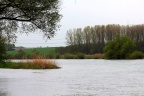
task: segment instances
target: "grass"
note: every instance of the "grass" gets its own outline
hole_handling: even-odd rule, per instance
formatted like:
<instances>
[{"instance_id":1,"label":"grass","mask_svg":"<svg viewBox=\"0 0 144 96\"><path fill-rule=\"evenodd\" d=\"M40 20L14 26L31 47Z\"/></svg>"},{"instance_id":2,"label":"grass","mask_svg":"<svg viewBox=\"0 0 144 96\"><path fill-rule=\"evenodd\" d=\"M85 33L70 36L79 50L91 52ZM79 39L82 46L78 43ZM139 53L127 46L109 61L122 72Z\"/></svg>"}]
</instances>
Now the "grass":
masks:
<instances>
[{"instance_id":1,"label":"grass","mask_svg":"<svg viewBox=\"0 0 144 96\"><path fill-rule=\"evenodd\" d=\"M60 54L57 52L56 53L56 48L58 47L46 47L42 48L27 48L23 50L24 54L19 54L19 51L7 51L8 54L7 55L8 59L23 59L27 58L32 59L36 57L34 56L41 55L45 56L45 59L104 59L104 54L100 54L96 53L98 54L89 55L81 53L77 53L73 54L70 53Z\"/></svg>"},{"instance_id":2,"label":"grass","mask_svg":"<svg viewBox=\"0 0 144 96\"><path fill-rule=\"evenodd\" d=\"M45 55L48 54L55 54L56 53L55 50L57 48L53 47L45 47L43 48L27 48L23 50L26 54L31 54L33 51L34 50L40 53ZM16 50L12 50L14 51L7 51L8 54L13 55L17 54L19 52Z\"/></svg>"},{"instance_id":3,"label":"grass","mask_svg":"<svg viewBox=\"0 0 144 96\"><path fill-rule=\"evenodd\" d=\"M17 62L7 62L0 64L0 68L4 68L17 69L57 69L61 67L58 67L57 63L56 62L52 60L38 59L34 59L32 60L28 61L30 60L26 60L26 62L21 62L23 61Z\"/></svg>"}]
</instances>

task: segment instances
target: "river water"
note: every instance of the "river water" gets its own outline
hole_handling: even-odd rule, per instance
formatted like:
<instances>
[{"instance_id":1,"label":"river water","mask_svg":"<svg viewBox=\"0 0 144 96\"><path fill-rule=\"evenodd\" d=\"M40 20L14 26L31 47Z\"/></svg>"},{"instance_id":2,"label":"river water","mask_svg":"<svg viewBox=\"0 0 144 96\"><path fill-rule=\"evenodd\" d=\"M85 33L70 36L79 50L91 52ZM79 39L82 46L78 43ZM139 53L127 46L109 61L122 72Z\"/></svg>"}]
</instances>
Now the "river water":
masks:
<instances>
[{"instance_id":1,"label":"river water","mask_svg":"<svg viewBox=\"0 0 144 96\"><path fill-rule=\"evenodd\" d=\"M36 70L26 70L20 69L16 70L12 69L0 69L0 96L144 96L144 60L95 60L91 59L93 60L56 60L56 61L62 69L58 69Z\"/></svg>"}]
</instances>

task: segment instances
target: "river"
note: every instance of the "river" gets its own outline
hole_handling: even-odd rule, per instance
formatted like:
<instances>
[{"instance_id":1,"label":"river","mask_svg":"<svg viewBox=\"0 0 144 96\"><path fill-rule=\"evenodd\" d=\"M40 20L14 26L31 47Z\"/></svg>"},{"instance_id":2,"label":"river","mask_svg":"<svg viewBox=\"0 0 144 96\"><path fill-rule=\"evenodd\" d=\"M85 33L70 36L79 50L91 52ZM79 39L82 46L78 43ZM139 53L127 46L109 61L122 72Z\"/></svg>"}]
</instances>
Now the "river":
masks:
<instances>
[{"instance_id":1,"label":"river","mask_svg":"<svg viewBox=\"0 0 144 96\"><path fill-rule=\"evenodd\" d=\"M95 60L94 59L88 60L87 59L81 60L64 60L61 59L56 61L62 69L58 69L36 70L32 70L16 69L18 70L12 69L0 69L0 96L144 96L144 60L105 60L101 59Z\"/></svg>"}]
</instances>

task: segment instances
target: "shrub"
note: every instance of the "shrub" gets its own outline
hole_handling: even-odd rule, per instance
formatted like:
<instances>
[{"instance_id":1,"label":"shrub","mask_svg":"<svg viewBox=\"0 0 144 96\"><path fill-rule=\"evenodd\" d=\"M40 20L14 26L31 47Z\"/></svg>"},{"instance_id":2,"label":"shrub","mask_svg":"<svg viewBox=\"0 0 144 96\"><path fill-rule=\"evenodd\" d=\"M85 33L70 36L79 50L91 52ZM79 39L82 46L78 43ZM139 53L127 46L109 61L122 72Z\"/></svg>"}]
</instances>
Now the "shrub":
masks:
<instances>
[{"instance_id":1,"label":"shrub","mask_svg":"<svg viewBox=\"0 0 144 96\"><path fill-rule=\"evenodd\" d=\"M134 41L133 41L127 36L120 36L119 34L113 39L115 40L112 40L106 43L106 45L104 49L105 57L108 59L126 59L129 55L129 54L133 53L136 49L136 45L135 45Z\"/></svg>"},{"instance_id":2,"label":"shrub","mask_svg":"<svg viewBox=\"0 0 144 96\"><path fill-rule=\"evenodd\" d=\"M143 59L144 58L144 54L143 53L139 51L137 51L133 52L131 55L130 53L129 59Z\"/></svg>"},{"instance_id":3,"label":"shrub","mask_svg":"<svg viewBox=\"0 0 144 96\"><path fill-rule=\"evenodd\" d=\"M83 53L80 53L76 54L78 59L84 59L84 54Z\"/></svg>"}]
</instances>

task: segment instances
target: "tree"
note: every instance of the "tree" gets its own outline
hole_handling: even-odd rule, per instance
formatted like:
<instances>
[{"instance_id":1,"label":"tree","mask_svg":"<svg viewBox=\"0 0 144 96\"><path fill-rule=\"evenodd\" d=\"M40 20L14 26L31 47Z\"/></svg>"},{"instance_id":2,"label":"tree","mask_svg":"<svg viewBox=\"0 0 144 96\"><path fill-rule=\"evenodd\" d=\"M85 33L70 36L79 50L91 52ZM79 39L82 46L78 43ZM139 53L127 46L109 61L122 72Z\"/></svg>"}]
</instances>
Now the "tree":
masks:
<instances>
[{"instance_id":1,"label":"tree","mask_svg":"<svg viewBox=\"0 0 144 96\"><path fill-rule=\"evenodd\" d=\"M58 23L61 17L61 16L59 13L59 9L60 1L58 0L0 0L0 29L1 34L4 34L10 40L12 40L16 38L16 34L15 36L17 29L19 32L19 29L23 29L22 33L23 32L28 33L36 30L37 29L43 33L45 37L50 38L54 36L55 32L59 26L59 24Z\"/></svg>"},{"instance_id":2,"label":"tree","mask_svg":"<svg viewBox=\"0 0 144 96\"><path fill-rule=\"evenodd\" d=\"M0 37L0 63L4 62L6 53L6 44L5 46L6 42L5 44L5 38L1 36Z\"/></svg>"},{"instance_id":3,"label":"tree","mask_svg":"<svg viewBox=\"0 0 144 96\"><path fill-rule=\"evenodd\" d=\"M36 32L36 30L43 33L43 34L46 38L50 38L54 36L55 32L59 27L58 21L59 22L61 18L61 16L59 13L59 9L60 1L58 0L0 0L0 39L1 39L0 42L0 62L4 60L4 56L3 56L6 52L5 43L4 41L6 40L8 43L13 42L16 40L16 33L19 31L23 32L28 34L28 33L32 32ZM5 40L2 38L1 37L5 37Z\"/></svg>"},{"instance_id":4,"label":"tree","mask_svg":"<svg viewBox=\"0 0 144 96\"><path fill-rule=\"evenodd\" d=\"M134 41L131 40L128 36L124 36L116 35L116 37L112 40L106 43L106 45L104 49L105 55L107 59L127 59L129 55L135 51L136 50L136 46L134 42Z\"/></svg>"},{"instance_id":5,"label":"tree","mask_svg":"<svg viewBox=\"0 0 144 96\"><path fill-rule=\"evenodd\" d=\"M105 45L109 40L113 40L117 34L120 34L122 36L127 35L132 41L133 39L137 47L138 51L140 51L144 52L144 25L130 25L132 26L125 25L127 26L123 25L114 24L110 24L108 25L96 25L92 27L88 26L83 28L72 29L67 32L66 38L68 47L65 49L68 49L68 52L80 52L88 54L103 53Z\"/></svg>"}]
</instances>

